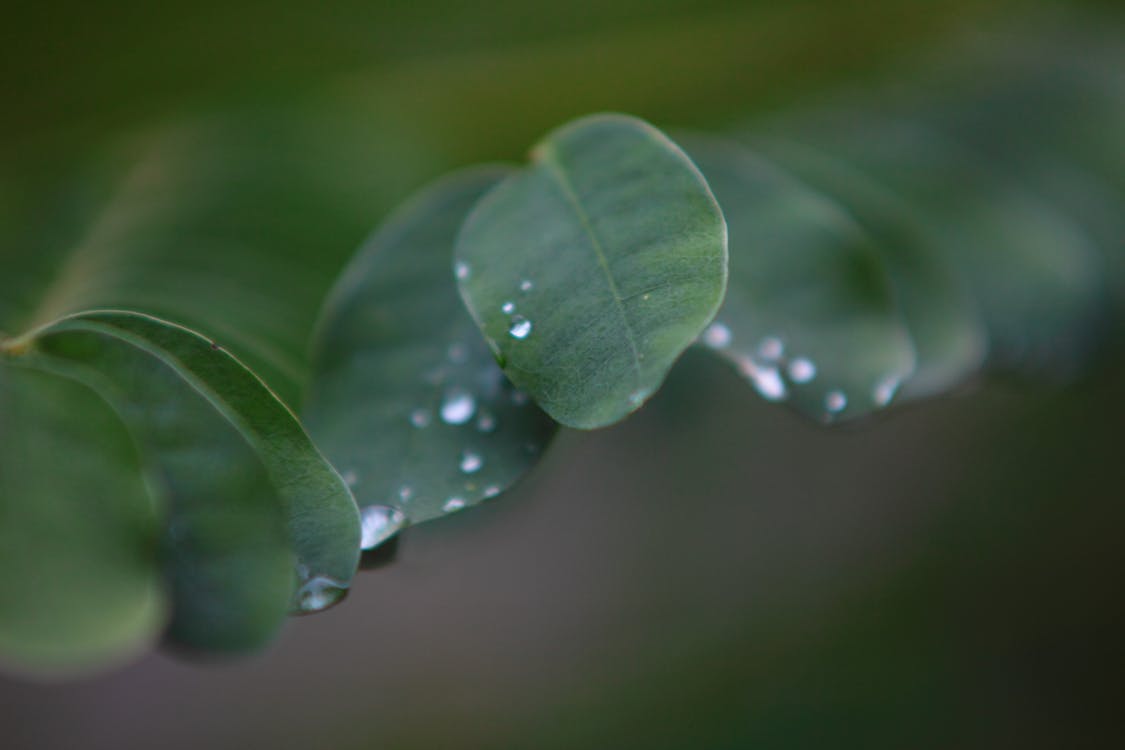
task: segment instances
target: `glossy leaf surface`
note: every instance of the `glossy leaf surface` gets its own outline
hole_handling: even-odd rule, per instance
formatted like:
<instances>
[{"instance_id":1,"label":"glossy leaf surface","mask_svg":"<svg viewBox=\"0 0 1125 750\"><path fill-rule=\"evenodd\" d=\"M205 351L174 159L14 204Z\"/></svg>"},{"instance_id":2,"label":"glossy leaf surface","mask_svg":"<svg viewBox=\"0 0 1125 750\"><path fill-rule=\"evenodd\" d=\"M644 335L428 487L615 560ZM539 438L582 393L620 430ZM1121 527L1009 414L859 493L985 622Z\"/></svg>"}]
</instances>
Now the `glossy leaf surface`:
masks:
<instances>
[{"instance_id":1,"label":"glossy leaf surface","mask_svg":"<svg viewBox=\"0 0 1125 750\"><path fill-rule=\"evenodd\" d=\"M423 522L498 495L531 467L555 431L554 423L508 382L458 296L452 265L454 241L463 219L481 195L510 172L499 168L480 168L441 180L404 205L367 243L337 283L316 336L312 379L305 414L311 434L351 484L364 518L364 547L374 547L407 523Z\"/></svg>"},{"instance_id":2,"label":"glossy leaf surface","mask_svg":"<svg viewBox=\"0 0 1125 750\"><path fill-rule=\"evenodd\" d=\"M912 344L874 239L842 207L753 152L732 142L692 137L684 143L715 193L729 225L730 281L723 307L700 341L726 359L769 401L783 401L817 420L858 417L888 405L900 384L912 373L914 358Z\"/></svg>"},{"instance_id":3,"label":"glossy leaf surface","mask_svg":"<svg viewBox=\"0 0 1125 750\"><path fill-rule=\"evenodd\" d=\"M960 384L978 370L986 354L987 338L977 306L961 278L943 256L933 229L918 211L888 188L847 163L816 148L783 139L763 138L752 141L760 150L810 186L825 193L847 210L873 239L889 275L896 300L910 334L915 353L915 366L911 377L899 390L903 397L933 396Z\"/></svg>"},{"instance_id":4,"label":"glossy leaf surface","mask_svg":"<svg viewBox=\"0 0 1125 750\"><path fill-rule=\"evenodd\" d=\"M0 533L0 564L7 573L0 580L0 663L17 670L52 676L102 667L132 655L156 640L164 627L167 605L157 564L158 510L143 482L137 450L120 419L96 393L72 379L29 367L15 367L0 360Z\"/></svg>"},{"instance_id":5,"label":"glossy leaf surface","mask_svg":"<svg viewBox=\"0 0 1125 750\"><path fill-rule=\"evenodd\" d=\"M467 217L456 246L461 294L509 378L560 423L581 428L598 428L614 423L638 408L659 387L672 364L715 315L725 290L727 267L726 231L722 215L702 176L682 151L656 129L634 118L601 114L576 121L550 134L533 149L531 164L490 191Z\"/></svg>"}]
</instances>

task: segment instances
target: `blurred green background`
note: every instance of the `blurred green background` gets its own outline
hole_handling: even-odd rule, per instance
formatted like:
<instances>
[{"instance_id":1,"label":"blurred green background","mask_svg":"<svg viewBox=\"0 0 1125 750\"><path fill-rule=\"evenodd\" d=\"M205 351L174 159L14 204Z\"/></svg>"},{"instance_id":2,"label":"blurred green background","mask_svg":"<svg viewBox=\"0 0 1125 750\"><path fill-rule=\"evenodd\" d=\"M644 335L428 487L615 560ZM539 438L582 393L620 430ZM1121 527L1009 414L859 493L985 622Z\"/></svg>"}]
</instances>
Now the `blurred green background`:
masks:
<instances>
[{"instance_id":1,"label":"blurred green background","mask_svg":"<svg viewBox=\"0 0 1125 750\"><path fill-rule=\"evenodd\" d=\"M653 404L627 423L592 435L564 434L532 477L499 501L468 514L408 531L394 564L363 573L346 603L320 616L293 621L269 652L234 663L194 664L157 653L111 674L69 684L38 685L0 676L0 716L5 748L272 747L378 748L1125 747L1118 684L1125 662L1123 646L1125 362L1111 345L1092 369L1066 385L987 380L860 427L828 432L761 400L723 366L691 353ZM637 114L664 128L722 129L889 82L901 85L966 47L991 49L1028 37L1119 39L1125 27L1115 3L746 1L623 0L561 4L417 0L413 2L24 4L6 9L0 47L0 215L8 240L0 252L0 312L16 320L93 218L115 210L109 240L183 243L183 268L209 281L199 286L120 276L115 303L140 305L223 338L295 404L302 388L306 341L324 292L362 239L395 204L440 172L479 160L518 159L537 135L571 117L608 108ZM221 242L230 251L195 255L192 242ZM141 159L147 178L117 187Z\"/></svg>"}]
</instances>

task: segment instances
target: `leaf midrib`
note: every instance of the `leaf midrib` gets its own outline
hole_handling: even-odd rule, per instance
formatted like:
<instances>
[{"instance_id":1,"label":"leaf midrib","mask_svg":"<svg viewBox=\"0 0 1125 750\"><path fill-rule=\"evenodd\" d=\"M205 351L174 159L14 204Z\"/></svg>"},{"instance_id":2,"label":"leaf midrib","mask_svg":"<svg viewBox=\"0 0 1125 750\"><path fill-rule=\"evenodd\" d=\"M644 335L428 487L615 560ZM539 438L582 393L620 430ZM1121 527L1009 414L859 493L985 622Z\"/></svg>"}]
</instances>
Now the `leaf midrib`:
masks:
<instances>
[{"instance_id":1,"label":"leaf midrib","mask_svg":"<svg viewBox=\"0 0 1125 750\"><path fill-rule=\"evenodd\" d=\"M626 313L623 299L617 287L608 263L601 240L579 198L558 157L556 149L553 144L547 143L538 150L540 161L547 169L549 175L553 177L576 216L589 239L612 296L615 307L622 321L632 356L632 362L636 380L635 387L640 389L642 382L640 356L637 346L635 333Z\"/></svg>"}]
</instances>

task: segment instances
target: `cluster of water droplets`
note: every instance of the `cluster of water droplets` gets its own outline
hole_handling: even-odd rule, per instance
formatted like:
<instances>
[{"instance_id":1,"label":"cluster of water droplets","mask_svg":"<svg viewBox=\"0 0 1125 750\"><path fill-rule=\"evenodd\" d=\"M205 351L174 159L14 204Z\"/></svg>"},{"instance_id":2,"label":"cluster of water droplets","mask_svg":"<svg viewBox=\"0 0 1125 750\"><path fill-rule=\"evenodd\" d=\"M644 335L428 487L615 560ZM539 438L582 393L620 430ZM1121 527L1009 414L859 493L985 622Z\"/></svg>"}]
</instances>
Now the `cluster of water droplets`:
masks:
<instances>
[{"instance_id":1,"label":"cluster of water droplets","mask_svg":"<svg viewBox=\"0 0 1125 750\"><path fill-rule=\"evenodd\" d=\"M409 424L416 430L450 430L460 444L454 457L456 473L463 481L453 483L446 498L438 500L443 513L456 512L481 499L495 498L503 491L502 484L488 481L488 442L501 427L501 417L507 406L525 407L532 403L527 393L512 386L492 360L472 357L472 346L467 340L452 343L446 348L444 359L423 371L422 379L437 391L435 403L411 407L406 414ZM364 549L370 549L384 542L409 522L410 506L422 500L432 501L434 497L426 498L425 478L419 478L417 487L404 483L390 499L390 503L369 506L362 511ZM505 310L511 313L512 337L523 338L530 334L530 323L515 315L515 302L505 304ZM467 265L458 262L453 270L459 279L469 278L470 271ZM535 286L526 279L518 285L521 292L530 292ZM526 447L528 453L536 452L540 446L528 443ZM434 480L448 485L448 474Z\"/></svg>"},{"instance_id":2,"label":"cluster of water droplets","mask_svg":"<svg viewBox=\"0 0 1125 750\"><path fill-rule=\"evenodd\" d=\"M516 302L508 300L501 304L501 312L508 317L508 330L509 336L517 340L525 340L531 335L533 328L532 322L527 318L517 312L518 307ZM528 279L523 279L518 286L520 292L526 295L534 289L534 283Z\"/></svg>"},{"instance_id":3,"label":"cluster of water droplets","mask_svg":"<svg viewBox=\"0 0 1125 750\"><path fill-rule=\"evenodd\" d=\"M790 387L805 386L818 378L819 372L816 363L807 356L786 357L785 341L776 336L766 336L759 341L752 354L735 353L731 348L735 336L726 324L716 321L705 330L700 339L709 348L723 352L735 362L741 374L749 380L763 397L771 401L785 401L790 395ZM902 375L892 373L877 380L872 387L870 398L876 407L883 408L890 404L902 383ZM848 408L849 396L842 388L825 390L821 405L823 416L830 421Z\"/></svg>"}]
</instances>

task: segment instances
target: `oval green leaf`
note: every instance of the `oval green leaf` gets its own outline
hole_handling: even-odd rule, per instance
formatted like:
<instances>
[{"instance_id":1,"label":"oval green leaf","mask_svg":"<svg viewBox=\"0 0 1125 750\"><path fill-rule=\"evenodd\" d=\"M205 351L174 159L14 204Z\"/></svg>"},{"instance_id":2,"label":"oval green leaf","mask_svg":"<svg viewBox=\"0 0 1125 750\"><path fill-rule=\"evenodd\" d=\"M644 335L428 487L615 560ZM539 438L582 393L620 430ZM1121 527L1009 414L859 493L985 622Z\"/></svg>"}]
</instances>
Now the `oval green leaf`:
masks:
<instances>
[{"instance_id":1,"label":"oval green leaf","mask_svg":"<svg viewBox=\"0 0 1125 750\"><path fill-rule=\"evenodd\" d=\"M907 325L915 353L915 366L910 379L898 390L901 398L920 398L939 394L961 383L978 370L986 353L987 337L977 309L963 283L941 252L940 245L927 223L909 203L861 171L816 149L788 139L753 139L754 147L809 185L826 194L843 206L875 241L889 275L899 309Z\"/></svg>"},{"instance_id":2,"label":"oval green leaf","mask_svg":"<svg viewBox=\"0 0 1125 750\"><path fill-rule=\"evenodd\" d=\"M727 272L726 228L721 212L702 176L684 153L665 136L641 120L617 115L598 115L579 120L550 134L533 149L531 165L506 179L481 199L466 220L456 244L461 296L511 381L528 392L551 417L568 426L589 429L611 425L635 410L659 388L672 364L712 319L723 298Z\"/></svg>"},{"instance_id":3,"label":"oval green leaf","mask_svg":"<svg viewBox=\"0 0 1125 750\"><path fill-rule=\"evenodd\" d=\"M158 511L142 479L136 447L116 413L90 389L70 379L26 367L17 367L0 357L0 566L6 573L0 580L0 662L7 668L42 676L61 676L107 667L131 656L155 641L165 626L167 605L157 563Z\"/></svg>"},{"instance_id":4,"label":"oval green leaf","mask_svg":"<svg viewBox=\"0 0 1125 750\"><path fill-rule=\"evenodd\" d=\"M186 329L144 315L120 312L92 312L69 317L35 333L19 360L81 380L115 406L140 443L151 485L167 501L164 559L174 601L171 638L196 649L239 650L257 647L273 636L287 612L317 610L342 596L358 564L358 513L341 479L312 445L294 417L259 380L219 346Z\"/></svg>"},{"instance_id":5,"label":"oval green leaf","mask_svg":"<svg viewBox=\"0 0 1125 750\"><path fill-rule=\"evenodd\" d=\"M305 412L306 425L318 444L349 481L362 511L364 548L371 549L409 523L420 523L495 497L531 468L556 430L553 422L507 381L461 301L450 269L457 230L476 201L511 170L480 168L446 178L423 191L393 215L357 255L335 286L314 340L313 371Z\"/></svg>"},{"instance_id":6,"label":"oval green leaf","mask_svg":"<svg viewBox=\"0 0 1125 750\"><path fill-rule=\"evenodd\" d=\"M1065 373L1071 371L1093 351L1108 305L1104 268L1098 250L1074 220L1018 182L987 164L985 159L935 128L904 118L863 117L853 114L820 126L821 142L879 180L925 215L941 253L963 280L977 304L989 337L989 365L1003 368Z\"/></svg>"},{"instance_id":7,"label":"oval green leaf","mask_svg":"<svg viewBox=\"0 0 1125 750\"><path fill-rule=\"evenodd\" d=\"M887 406L913 370L915 352L874 239L836 201L804 184L764 158L732 142L694 137L683 142L717 197L728 223L731 266L727 296L714 322L705 330L700 342L733 364L766 400L787 403L805 415L823 421L858 417Z\"/></svg>"}]
</instances>

